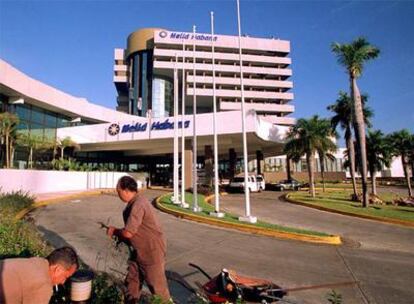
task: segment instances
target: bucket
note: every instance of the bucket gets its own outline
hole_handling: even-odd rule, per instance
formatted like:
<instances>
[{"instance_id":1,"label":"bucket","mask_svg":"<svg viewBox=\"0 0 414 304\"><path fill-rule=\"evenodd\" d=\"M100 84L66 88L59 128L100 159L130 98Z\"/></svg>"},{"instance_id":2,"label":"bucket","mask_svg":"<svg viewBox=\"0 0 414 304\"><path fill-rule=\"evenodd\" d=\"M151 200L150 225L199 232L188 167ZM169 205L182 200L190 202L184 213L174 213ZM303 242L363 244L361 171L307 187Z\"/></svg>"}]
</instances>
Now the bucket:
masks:
<instances>
[{"instance_id":1,"label":"bucket","mask_svg":"<svg viewBox=\"0 0 414 304\"><path fill-rule=\"evenodd\" d=\"M72 303L87 303L91 297L92 287L92 282L94 275L92 271L86 270L77 270L71 278L71 294L70 296Z\"/></svg>"}]
</instances>

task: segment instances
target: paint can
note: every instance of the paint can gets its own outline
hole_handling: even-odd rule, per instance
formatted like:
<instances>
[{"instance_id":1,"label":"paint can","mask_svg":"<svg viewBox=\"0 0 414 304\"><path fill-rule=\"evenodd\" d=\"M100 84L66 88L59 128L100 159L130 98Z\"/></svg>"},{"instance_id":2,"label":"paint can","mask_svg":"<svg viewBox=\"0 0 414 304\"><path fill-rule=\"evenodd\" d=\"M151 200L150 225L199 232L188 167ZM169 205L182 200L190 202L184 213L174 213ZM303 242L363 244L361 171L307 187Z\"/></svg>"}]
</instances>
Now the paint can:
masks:
<instances>
[{"instance_id":1,"label":"paint can","mask_svg":"<svg viewBox=\"0 0 414 304\"><path fill-rule=\"evenodd\" d=\"M92 283L94 276L94 272L87 270L83 269L75 272L75 273L71 278L71 291L70 296L72 303L81 304L88 303L91 297L92 289Z\"/></svg>"}]
</instances>

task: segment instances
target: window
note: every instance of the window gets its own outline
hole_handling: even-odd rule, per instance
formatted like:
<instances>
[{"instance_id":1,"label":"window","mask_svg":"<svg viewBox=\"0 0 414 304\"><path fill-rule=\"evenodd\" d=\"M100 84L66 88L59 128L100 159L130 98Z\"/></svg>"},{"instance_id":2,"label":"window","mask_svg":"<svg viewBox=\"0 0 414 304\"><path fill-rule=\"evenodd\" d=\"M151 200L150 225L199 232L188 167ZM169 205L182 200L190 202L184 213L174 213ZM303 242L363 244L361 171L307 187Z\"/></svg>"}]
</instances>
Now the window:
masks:
<instances>
[{"instance_id":1,"label":"window","mask_svg":"<svg viewBox=\"0 0 414 304\"><path fill-rule=\"evenodd\" d=\"M33 106L32 110L32 114L31 121L35 123L42 124L44 123L44 113L42 109L34 108Z\"/></svg>"},{"instance_id":2,"label":"window","mask_svg":"<svg viewBox=\"0 0 414 304\"><path fill-rule=\"evenodd\" d=\"M20 120L29 120L31 119L30 115L31 117L30 111L30 107L26 105L16 105L15 113L17 114Z\"/></svg>"},{"instance_id":3,"label":"window","mask_svg":"<svg viewBox=\"0 0 414 304\"><path fill-rule=\"evenodd\" d=\"M45 120L44 122L47 127L56 128L57 122L57 118L55 114L50 112L46 112L45 115Z\"/></svg>"}]
</instances>

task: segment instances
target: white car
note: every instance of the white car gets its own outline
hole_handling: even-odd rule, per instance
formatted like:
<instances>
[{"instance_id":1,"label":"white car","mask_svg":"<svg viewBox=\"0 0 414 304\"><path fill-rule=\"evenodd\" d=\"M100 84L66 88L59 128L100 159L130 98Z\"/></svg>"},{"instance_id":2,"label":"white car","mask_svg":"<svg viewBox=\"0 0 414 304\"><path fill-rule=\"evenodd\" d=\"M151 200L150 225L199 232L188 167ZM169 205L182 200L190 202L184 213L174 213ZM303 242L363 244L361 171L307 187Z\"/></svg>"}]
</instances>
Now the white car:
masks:
<instances>
[{"instance_id":1,"label":"white car","mask_svg":"<svg viewBox=\"0 0 414 304\"><path fill-rule=\"evenodd\" d=\"M258 190L259 192L265 190L265 180L263 176L264 175L258 175L257 174L256 179L258 186L259 190Z\"/></svg>"},{"instance_id":2,"label":"white car","mask_svg":"<svg viewBox=\"0 0 414 304\"><path fill-rule=\"evenodd\" d=\"M229 190L235 190L244 191L244 181L245 181L244 177L234 177L230 182L228 186L229 188ZM248 186L250 192L258 192L259 190L259 186L255 176L248 176L248 182L247 186Z\"/></svg>"}]
</instances>

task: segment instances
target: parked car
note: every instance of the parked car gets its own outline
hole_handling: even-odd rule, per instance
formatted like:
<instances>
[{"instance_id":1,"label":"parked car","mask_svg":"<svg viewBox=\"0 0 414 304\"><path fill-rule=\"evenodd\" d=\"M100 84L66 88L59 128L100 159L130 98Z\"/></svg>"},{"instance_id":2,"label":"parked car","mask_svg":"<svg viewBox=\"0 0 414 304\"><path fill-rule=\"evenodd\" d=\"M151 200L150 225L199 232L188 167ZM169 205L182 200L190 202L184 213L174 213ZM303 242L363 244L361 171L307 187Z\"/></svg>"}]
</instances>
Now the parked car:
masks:
<instances>
[{"instance_id":1,"label":"parked car","mask_svg":"<svg viewBox=\"0 0 414 304\"><path fill-rule=\"evenodd\" d=\"M229 191L244 191L244 182L245 180L243 176L239 177L234 177L230 182L228 186ZM248 182L247 186L248 186L250 192L258 192L259 190L258 181L257 183L256 176L251 175L253 176L248 176Z\"/></svg>"},{"instance_id":2,"label":"parked car","mask_svg":"<svg viewBox=\"0 0 414 304\"><path fill-rule=\"evenodd\" d=\"M303 186L303 184L298 181L294 179L290 179L292 180L282 180L275 185L276 190L282 191L289 190L300 190Z\"/></svg>"},{"instance_id":3,"label":"parked car","mask_svg":"<svg viewBox=\"0 0 414 304\"><path fill-rule=\"evenodd\" d=\"M263 176L264 175L258 175L257 174L256 179L258 186L259 190L258 190L259 192L265 190L265 180Z\"/></svg>"}]
</instances>

